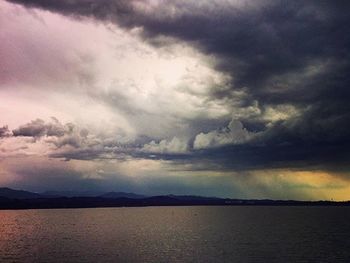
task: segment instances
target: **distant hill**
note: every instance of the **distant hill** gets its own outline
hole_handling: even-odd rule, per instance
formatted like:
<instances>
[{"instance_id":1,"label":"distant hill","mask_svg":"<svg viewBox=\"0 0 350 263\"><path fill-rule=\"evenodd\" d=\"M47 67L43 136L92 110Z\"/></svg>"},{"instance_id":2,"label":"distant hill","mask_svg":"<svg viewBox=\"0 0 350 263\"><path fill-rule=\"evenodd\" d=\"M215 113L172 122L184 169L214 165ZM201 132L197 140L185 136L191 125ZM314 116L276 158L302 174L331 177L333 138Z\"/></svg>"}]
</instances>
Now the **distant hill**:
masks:
<instances>
[{"instance_id":1,"label":"distant hill","mask_svg":"<svg viewBox=\"0 0 350 263\"><path fill-rule=\"evenodd\" d=\"M42 196L55 197L95 197L110 198L112 199L124 197L127 198L131 198L136 199L145 198L146 196L133 193L121 192L107 192L107 193L96 191L48 191L41 193Z\"/></svg>"},{"instance_id":2,"label":"distant hill","mask_svg":"<svg viewBox=\"0 0 350 263\"><path fill-rule=\"evenodd\" d=\"M8 188L0 188L0 197L4 197L10 199L31 199L43 197L39 194L30 192L22 190L15 190Z\"/></svg>"},{"instance_id":3,"label":"distant hill","mask_svg":"<svg viewBox=\"0 0 350 263\"><path fill-rule=\"evenodd\" d=\"M40 194L44 196L63 197L93 197L98 196L104 194L103 192L93 191L47 191Z\"/></svg>"},{"instance_id":4,"label":"distant hill","mask_svg":"<svg viewBox=\"0 0 350 263\"><path fill-rule=\"evenodd\" d=\"M132 193L116 192L103 193L98 196L79 196L82 193L89 193L87 192L67 192L71 195L75 194L76 196L63 196L63 192L47 192L40 194L30 192L21 190L15 190L8 188L0 188L0 209L39 209L62 208L83 208L106 207L132 207L155 206L244 206L350 206L350 201L341 202L325 201L306 201L284 200L270 200L266 199L260 200L252 200L236 199L182 195L171 195L151 196L149 197Z\"/></svg>"},{"instance_id":5,"label":"distant hill","mask_svg":"<svg viewBox=\"0 0 350 263\"><path fill-rule=\"evenodd\" d=\"M113 199L118 198L124 198L141 199L146 197L146 196L133 193L119 192L109 192L98 196L104 198L109 198Z\"/></svg>"}]
</instances>

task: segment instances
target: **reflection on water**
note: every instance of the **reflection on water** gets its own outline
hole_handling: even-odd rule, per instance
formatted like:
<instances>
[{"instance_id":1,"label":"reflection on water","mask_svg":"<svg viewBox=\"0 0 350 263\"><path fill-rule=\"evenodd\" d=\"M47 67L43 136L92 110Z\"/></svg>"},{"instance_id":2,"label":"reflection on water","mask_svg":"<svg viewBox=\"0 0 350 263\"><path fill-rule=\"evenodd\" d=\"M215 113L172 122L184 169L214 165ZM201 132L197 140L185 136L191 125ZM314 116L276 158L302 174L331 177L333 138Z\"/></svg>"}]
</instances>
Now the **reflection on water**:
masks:
<instances>
[{"instance_id":1,"label":"reflection on water","mask_svg":"<svg viewBox=\"0 0 350 263\"><path fill-rule=\"evenodd\" d=\"M265 262L350 262L350 208L344 207L150 207L146 208L116 208L0 211L0 262Z\"/></svg>"}]
</instances>

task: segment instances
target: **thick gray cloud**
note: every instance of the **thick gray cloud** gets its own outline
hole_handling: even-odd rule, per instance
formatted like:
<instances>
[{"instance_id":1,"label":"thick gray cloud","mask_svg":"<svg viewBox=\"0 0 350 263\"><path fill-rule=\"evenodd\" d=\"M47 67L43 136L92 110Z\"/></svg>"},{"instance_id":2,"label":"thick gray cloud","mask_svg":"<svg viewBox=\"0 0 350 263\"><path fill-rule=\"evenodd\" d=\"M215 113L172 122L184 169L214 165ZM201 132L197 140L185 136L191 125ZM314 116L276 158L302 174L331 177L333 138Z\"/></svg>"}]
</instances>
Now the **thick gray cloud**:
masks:
<instances>
[{"instance_id":1,"label":"thick gray cloud","mask_svg":"<svg viewBox=\"0 0 350 263\"><path fill-rule=\"evenodd\" d=\"M6 126L0 127L0 138L5 137L11 136L9 135L11 134L8 128L8 126L4 125Z\"/></svg>"},{"instance_id":2,"label":"thick gray cloud","mask_svg":"<svg viewBox=\"0 0 350 263\"><path fill-rule=\"evenodd\" d=\"M48 136L55 136L60 137L64 135L67 129L68 131L72 129L72 127L68 125L65 128L56 118L52 118L52 122L46 124L44 120L38 119L34 120L29 123L23 125L18 128L13 130L13 136L37 137Z\"/></svg>"},{"instance_id":3,"label":"thick gray cloud","mask_svg":"<svg viewBox=\"0 0 350 263\"><path fill-rule=\"evenodd\" d=\"M47 122L41 119L32 120L32 121L26 124L20 126L12 131L12 135L15 137L32 137L35 139L46 137L46 142L54 144L58 148L68 145L75 148L79 148L86 144L94 145L100 142L94 141L95 137L88 141L89 130L83 128L81 129L75 125L71 123L62 124L57 118L51 116L51 121Z\"/></svg>"},{"instance_id":4,"label":"thick gray cloud","mask_svg":"<svg viewBox=\"0 0 350 263\"><path fill-rule=\"evenodd\" d=\"M350 5L348 1L185 1L148 1L78 0L74 1L12 0L28 7L37 7L79 18L89 17L102 21L111 21L127 29L139 29L142 37L156 46L161 46L174 39L184 41L206 54L215 56L217 60L215 68L231 75L231 81L225 89L213 89L207 101L219 101L228 105L233 104L238 91L247 94L240 99L240 107L254 106L250 112L239 113L235 108L232 114L242 126L234 132L201 127L202 133L196 134L191 138L188 146L180 148L192 152L192 159L207 160L220 164L223 169L250 169L258 167L324 166L330 169L337 167L346 167L350 153L349 130L346 125L350 122L349 92L350 78L348 74L350 70L350 30L348 26L350 22ZM170 140L146 143L145 147L159 158L173 159L170 148L178 144ZM15 136L42 136L52 130L38 121L13 131ZM90 150L97 146L81 149L80 137L70 137L57 144L70 144L80 149L76 151L83 156L90 156ZM98 146L98 152L113 152L112 148ZM254 140L249 140L252 133L260 133ZM142 150L133 155L147 156ZM198 127L192 129L198 132Z\"/></svg>"}]
</instances>

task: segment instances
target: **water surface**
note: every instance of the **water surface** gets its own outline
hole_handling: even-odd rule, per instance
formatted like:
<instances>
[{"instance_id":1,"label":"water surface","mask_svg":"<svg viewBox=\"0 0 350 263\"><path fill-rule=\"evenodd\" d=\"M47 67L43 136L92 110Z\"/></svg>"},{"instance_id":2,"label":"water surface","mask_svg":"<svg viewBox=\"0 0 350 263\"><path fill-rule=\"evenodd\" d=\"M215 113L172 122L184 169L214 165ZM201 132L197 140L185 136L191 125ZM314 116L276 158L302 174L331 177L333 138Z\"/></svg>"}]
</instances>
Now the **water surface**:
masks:
<instances>
[{"instance_id":1,"label":"water surface","mask_svg":"<svg viewBox=\"0 0 350 263\"><path fill-rule=\"evenodd\" d=\"M259 207L255 206L219 207L202 206L204 207L159 207L125 208L68 209L0 211L0 262L164 262L330 262L350 262L350 207Z\"/></svg>"}]
</instances>

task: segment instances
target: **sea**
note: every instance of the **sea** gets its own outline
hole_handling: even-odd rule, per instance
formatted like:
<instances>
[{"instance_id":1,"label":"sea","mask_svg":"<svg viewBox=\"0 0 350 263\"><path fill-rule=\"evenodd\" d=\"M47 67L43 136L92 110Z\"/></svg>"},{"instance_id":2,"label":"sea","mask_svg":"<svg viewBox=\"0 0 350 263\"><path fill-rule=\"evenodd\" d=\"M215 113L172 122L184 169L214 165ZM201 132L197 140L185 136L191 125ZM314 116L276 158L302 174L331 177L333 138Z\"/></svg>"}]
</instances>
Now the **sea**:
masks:
<instances>
[{"instance_id":1,"label":"sea","mask_svg":"<svg viewBox=\"0 0 350 263\"><path fill-rule=\"evenodd\" d=\"M330 207L246 206L189 206L185 207L142 207L75 209L25 210L0 210L0 263L27 262L134 262L257 262L261 263L280 262L350 262L350 207Z\"/></svg>"}]
</instances>

